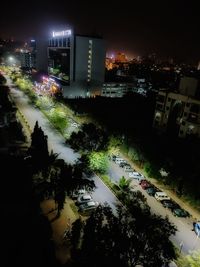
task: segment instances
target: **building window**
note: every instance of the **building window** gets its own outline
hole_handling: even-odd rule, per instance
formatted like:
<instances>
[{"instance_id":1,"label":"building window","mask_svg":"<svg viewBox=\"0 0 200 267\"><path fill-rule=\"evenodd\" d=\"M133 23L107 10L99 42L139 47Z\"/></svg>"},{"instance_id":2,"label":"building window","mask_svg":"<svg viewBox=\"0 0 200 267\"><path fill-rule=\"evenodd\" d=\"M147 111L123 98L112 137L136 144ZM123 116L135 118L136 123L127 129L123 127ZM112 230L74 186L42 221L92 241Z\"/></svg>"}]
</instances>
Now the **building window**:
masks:
<instances>
[{"instance_id":1,"label":"building window","mask_svg":"<svg viewBox=\"0 0 200 267\"><path fill-rule=\"evenodd\" d=\"M170 102L172 100L169 96L168 98L168 102Z\"/></svg>"},{"instance_id":2,"label":"building window","mask_svg":"<svg viewBox=\"0 0 200 267\"><path fill-rule=\"evenodd\" d=\"M62 39L61 38L57 41L59 41L59 47L62 47Z\"/></svg>"},{"instance_id":3,"label":"building window","mask_svg":"<svg viewBox=\"0 0 200 267\"><path fill-rule=\"evenodd\" d=\"M189 114L187 112L184 112L184 117L185 117Z\"/></svg>"}]
</instances>

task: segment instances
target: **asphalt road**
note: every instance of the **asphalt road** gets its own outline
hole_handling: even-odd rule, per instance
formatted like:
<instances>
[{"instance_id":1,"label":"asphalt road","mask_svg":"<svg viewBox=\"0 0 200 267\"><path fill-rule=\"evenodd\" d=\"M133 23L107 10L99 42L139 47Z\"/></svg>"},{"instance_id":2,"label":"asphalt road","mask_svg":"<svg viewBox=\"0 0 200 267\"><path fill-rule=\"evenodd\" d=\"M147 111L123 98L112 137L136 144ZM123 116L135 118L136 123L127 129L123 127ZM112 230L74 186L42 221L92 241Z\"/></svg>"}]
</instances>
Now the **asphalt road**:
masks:
<instances>
[{"instance_id":1,"label":"asphalt road","mask_svg":"<svg viewBox=\"0 0 200 267\"><path fill-rule=\"evenodd\" d=\"M172 214L170 210L163 207L161 203L157 201L154 197L148 195L145 190L143 190L136 180L132 179L131 186L132 184L133 190L139 190L144 194L147 199L147 202L151 208L151 211L156 214L160 215L164 216L162 217L168 216L169 220L176 225L177 229L176 235L171 237L171 239L176 245L183 253L188 254L190 251L200 249L200 238L197 238L196 234L192 231L193 225L193 219L191 218L182 218L176 217ZM127 172L124 172L123 168L121 168L115 163L111 161L110 166L108 172L112 180L116 182L118 182L121 177L124 176L129 179Z\"/></svg>"},{"instance_id":2,"label":"asphalt road","mask_svg":"<svg viewBox=\"0 0 200 267\"><path fill-rule=\"evenodd\" d=\"M26 95L22 92L14 87L11 81L7 76L8 85L11 89L11 95L16 104L19 109L23 114L32 129L33 129L36 121L38 121L39 125L48 136L48 143L49 151L52 150L56 153L58 153L60 158L64 159L68 163L74 163L80 155L67 146L64 139L59 132L52 127L47 119L39 110L28 103L28 99ZM143 190L140 187L136 182L133 182L134 190L141 190L144 195L146 196L148 204L149 204L153 213L159 214L163 216L168 216L171 222L172 222L176 225L178 230L175 236L171 238L175 245L180 248L183 253L188 254L192 250L200 249L200 241L192 230L192 219L178 218L173 216L171 212L163 207L155 198L151 197ZM106 202L115 210L115 204L117 200L113 193L112 193L96 175L92 178L94 178L97 188L93 194L94 199L102 204ZM123 171L124 170L115 164L116 163L111 162L109 169L109 174L111 178L117 182L123 174L127 177L128 174Z\"/></svg>"}]
</instances>

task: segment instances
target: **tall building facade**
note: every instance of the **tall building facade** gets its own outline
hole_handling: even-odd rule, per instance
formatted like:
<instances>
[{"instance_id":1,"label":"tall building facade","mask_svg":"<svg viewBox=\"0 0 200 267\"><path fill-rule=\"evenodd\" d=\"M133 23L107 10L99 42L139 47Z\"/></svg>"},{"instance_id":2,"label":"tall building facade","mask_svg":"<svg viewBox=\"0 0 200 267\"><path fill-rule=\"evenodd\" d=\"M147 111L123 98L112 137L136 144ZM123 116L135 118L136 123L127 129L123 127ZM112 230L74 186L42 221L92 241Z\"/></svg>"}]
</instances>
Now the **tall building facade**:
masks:
<instances>
[{"instance_id":1,"label":"tall building facade","mask_svg":"<svg viewBox=\"0 0 200 267\"><path fill-rule=\"evenodd\" d=\"M200 101L189 96L171 92L164 91L160 91L158 94L156 104L153 127L163 132L168 131L174 134L184 138L188 135L194 135L200 138Z\"/></svg>"},{"instance_id":2,"label":"tall building facade","mask_svg":"<svg viewBox=\"0 0 200 267\"><path fill-rule=\"evenodd\" d=\"M48 44L47 54L48 58L48 74L61 84L63 88L64 96L71 97L81 96L84 97L92 95L94 91L95 92L99 90L96 90L101 87L104 81L105 63L105 41L101 38L93 36L86 36L74 34L72 30L69 29L61 31L54 31L49 39Z\"/></svg>"}]
</instances>

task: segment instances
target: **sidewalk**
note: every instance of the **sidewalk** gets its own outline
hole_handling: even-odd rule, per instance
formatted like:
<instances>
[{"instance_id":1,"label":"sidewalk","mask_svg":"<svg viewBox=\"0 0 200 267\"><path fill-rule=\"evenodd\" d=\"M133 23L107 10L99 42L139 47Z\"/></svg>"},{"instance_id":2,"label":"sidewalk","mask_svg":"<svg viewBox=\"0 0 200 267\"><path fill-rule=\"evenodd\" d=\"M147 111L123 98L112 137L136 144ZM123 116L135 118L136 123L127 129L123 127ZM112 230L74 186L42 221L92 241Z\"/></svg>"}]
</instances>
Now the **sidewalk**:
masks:
<instances>
[{"instance_id":1,"label":"sidewalk","mask_svg":"<svg viewBox=\"0 0 200 267\"><path fill-rule=\"evenodd\" d=\"M56 218L57 210L57 208L55 211L55 203L53 199L43 201L41 204L41 208L43 212L47 217L51 223L51 225L53 232L53 239L55 243L56 251L56 256L58 260L59 260L61 264L65 264L70 258L70 254L69 247L66 243L63 237L64 237L64 232L69 229L70 230L72 224L77 218L78 220L78 215L74 213L70 205L74 202L71 199L67 198L65 203L64 208L61 212L60 217Z\"/></svg>"},{"instance_id":2,"label":"sidewalk","mask_svg":"<svg viewBox=\"0 0 200 267\"><path fill-rule=\"evenodd\" d=\"M154 178L150 178L146 176L143 169L142 169L132 162L130 160L124 153L120 152L120 153L124 159L125 159L129 162L133 169L134 169L138 172L142 174L149 179L150 179L151 183L163 191L165 191L169 196L170 197L184 209L188 211L191 215L194 221L199 220L200 220L200 212L191 206L186 202L179 198L173 191L169 189L169 186L165 186L164 184L159 183L159 181Z\"/></svg>"}]
</instances>

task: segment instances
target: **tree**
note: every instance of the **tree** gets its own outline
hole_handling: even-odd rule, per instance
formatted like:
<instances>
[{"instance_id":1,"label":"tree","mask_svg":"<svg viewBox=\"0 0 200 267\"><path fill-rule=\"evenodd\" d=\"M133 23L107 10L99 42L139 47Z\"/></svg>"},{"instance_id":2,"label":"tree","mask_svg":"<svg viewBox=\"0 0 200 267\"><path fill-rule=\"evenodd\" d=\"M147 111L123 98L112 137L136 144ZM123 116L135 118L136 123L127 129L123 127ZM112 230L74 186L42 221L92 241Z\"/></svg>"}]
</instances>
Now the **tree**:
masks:
<instances>
[{"instance_id":1,"label":"tree","mask_svg":"<svg viewBox=\"0 0 200 267\"><path fill-rule=\"evenodd\" d=\"M90 152L89 159L89 167L92 171L97 172L104 174L107 170L108 166L108 157L106 153L104 152L92 152L91 154Z\"/></svg>"},{"instance_id":2,"label":"tree","mask_svg":"<svg viewBox=\"0 0 200 267\"><path fill-rule=\"evenodd\" d=\"M55 190L55 203L57 203L57 214L58 218L60 216L60 212L64 207L65 200L66 196L65 189L57 188L59 190Z\"/></svg>"},{"instance_id":3,"label":"tree","mask_svg":"<svg viewBox=\"0 0 200 267\"><path fill-rule=\"evenodd\" d=\"M38 125L38 121L36 121L36 122L33 133L31 135L31 145L29 149L29 153L31 157L31 159L33 166L33 171L36 171L44 169L44 170L47 168L49 160L49 155L47 141L47 136L45 135L44 134L43 130Z\"/></svg>"},{"instance_id":4,"label":"tree","mask_svg":"<svg viewBox=\"0 0 200 267\"><path fill-rule=\"evenodd\" d=\"M76 237L80 237L79 242L76 238L75 246L79 243L79 257L72 257L73 261L79 266L97 267L104 266L113 266L134 267L138 264L148 267L156 266L161 266L168 263L175 258L175 254L173 246L168 237L175 233L174 227L170 224L168 220L155 215L147 214L141 218L137 218L121 206L118 208L117 213L113 213L111 208L107 205L103 206L99 205L97 208L86 221L83 227L83 235L76 233Z\"/></svg>"},{"instance_id":5,"label":"tree","mask_svg":"<svg viewBox=\"0 0 200 267\"><path fill-rule=\"evenodd\" d=\"M96 127L93 123L89 123L87 124L83 124L80 131L76 132L78 133L73 132L69 140L67 140L71 147L77 151L86 151L90 152L97 151L104 151L108 150L109 140L108 136L105 131L100 128Z\"/></svg>"},{"instance_id":6,"label":"tree","mask_svg":"<svg viewBox=\"0 0 200 267\"><path fill-rule=\"evenodd\" d=\"M70 237L71 244L73 249L75 250L79 249L80 245L80 242L83 228L84 224L81 220L82 219L77 219L74 223L73 221L71 232L71 236L70 234L71 238Z\"/></svg>"},{"instance_id":7,"label":"tree","mask_svg":"<svg viewBox=\"0 0 200 267\"><path fill-rule=\"evenodd\" d=\"M127 179L123 176L122 176L119 181L119 187L124 191L129 191L130 189L130 187L131 179Z\"/></svg>"},{"instance_id":8,"label":"tree","mask_svg":"<svg viewBox=\"0 0 200 267\"><path fill-rule=\"evenodd\" d=\"M196 251L194 251L189 255L184 256L180 259L178 261L179 266L184 267L199 267L200 259L200 250Z\"/></svg>"}]
</instances>

